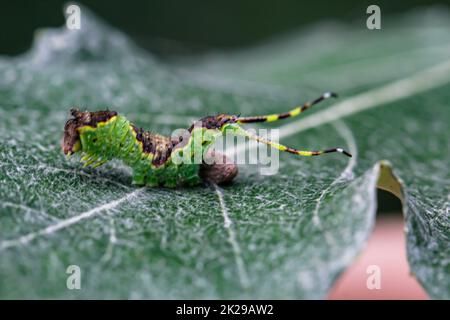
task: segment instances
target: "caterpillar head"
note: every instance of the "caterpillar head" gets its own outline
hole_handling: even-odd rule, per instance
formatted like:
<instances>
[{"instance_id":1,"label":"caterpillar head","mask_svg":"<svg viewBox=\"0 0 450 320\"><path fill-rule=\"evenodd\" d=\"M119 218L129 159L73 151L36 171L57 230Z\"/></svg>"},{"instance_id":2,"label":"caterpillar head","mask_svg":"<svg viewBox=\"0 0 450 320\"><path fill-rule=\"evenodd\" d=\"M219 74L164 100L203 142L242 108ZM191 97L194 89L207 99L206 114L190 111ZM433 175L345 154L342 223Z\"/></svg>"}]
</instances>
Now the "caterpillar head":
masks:
<instances>
[{"instance_id":1,"label":"caterpillar head","mask_svg":"<svg viewBox=\"0 0 450 320\"><path fill-rule=\"evenodd\" d=\"M61 147L66 156L82 150L82 146L79 131L80 128L84 126L89 126L96 127L99 122L104 122L117 115L117 112L113 111L109 111L83 112L77 109L71 109L70 112L72 116L66 123L64 129L64 133L61 142Z\"/></svg>"}]
</instances>

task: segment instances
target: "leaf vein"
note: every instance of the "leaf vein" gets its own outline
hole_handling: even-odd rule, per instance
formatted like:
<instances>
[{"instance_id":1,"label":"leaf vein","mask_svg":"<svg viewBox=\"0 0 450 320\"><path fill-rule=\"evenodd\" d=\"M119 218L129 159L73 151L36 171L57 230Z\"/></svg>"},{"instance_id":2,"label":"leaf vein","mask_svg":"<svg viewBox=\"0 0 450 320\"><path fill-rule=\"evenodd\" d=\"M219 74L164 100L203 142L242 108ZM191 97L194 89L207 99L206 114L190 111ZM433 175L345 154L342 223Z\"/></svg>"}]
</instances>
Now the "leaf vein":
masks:
<instances>
[{"instance_id":1,"label":"leaf vein","mask_svg":"<svg viewBox=\"0 0 450 320\"><path fill-rule=\"evenodd\" d=\"M144 188L141 188L127 194L121 198L94 208L64 220L62 220L57 223L48 226L42 229L35 232L32 232L15 239L7 240L0 242L0 251L2 251L9 248L27 244L37 238L41 236L48 236L58 231L69 227L80 222L81 221L92 217L100 213L100 212L112 209L116 207L122 203L128 201L143 192Z\"/></svg>"},{"instance_id":2,"label":"leaf vein","mask_svg":"<svg viewBox=\"0 0 450 320\"><path fill-rule=\"evenodd\" d=\"M225 202L223 194L223 191L217 184L213 183L212 184L219 200L221 211L223 218L224 222L223 227L227 230L228 234L228 240L232 247L238 272L240 282L242 287L246 288L249 286L249 282L247 273L245 265L242 258L242 254L241 249L237 241L236 234L232 226L233 222L230 218Z\"/></svg>"}]
</instances>

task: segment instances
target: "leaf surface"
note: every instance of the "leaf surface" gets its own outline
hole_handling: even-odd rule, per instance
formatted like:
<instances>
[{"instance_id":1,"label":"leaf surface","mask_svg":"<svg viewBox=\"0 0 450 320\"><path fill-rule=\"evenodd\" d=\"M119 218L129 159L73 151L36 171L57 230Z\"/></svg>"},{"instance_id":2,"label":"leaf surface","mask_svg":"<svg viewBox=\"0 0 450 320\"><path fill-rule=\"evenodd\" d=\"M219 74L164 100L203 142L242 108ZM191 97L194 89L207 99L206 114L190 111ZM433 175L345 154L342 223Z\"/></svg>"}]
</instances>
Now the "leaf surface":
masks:
<instances>
[{"instance_id":1,"label":"leaf surface","mask_svg":"<svg viewBox=\"0 0 450 320\"><path fill-rule=\"evenodd\" d=\"M380 32L365 30L361 27L324 24L247 51L212 56L187 64L164 65L134 46L123 34L105 25L83 8L83 27L79 32L62 29L40 31L30 52L18 58L0 58L0 297L8 298L324 298L337 276L355 259L372 231L376 209L376 187L385 188L402 197L406 222L408 257L412 271L433 298L450 298L449 142L450 60L449 14L441 11L413 12L390 22L386 19ZM255 166L242 166L236 183L226 187L208 186L175 190L132 187L129 169L116 162L97 169L83 169L76 160L67 161L60 150L59 141L69 108L73 106L94 110L109 108L122 113L140 126L168 135L176 128L187 128L191 120L216 113L252 115L284 111L297 104L314 98L327 89L340 93L339 100L325 103L296 119L279 124L281 142L289 146L313 150L339 146L349 149L355 156L349 160L341 155L304 158L281 154L279 174L263 177ZM78 265L82 271L81 290L67 290L68 265Z\"/></svg>"}]
</instances>

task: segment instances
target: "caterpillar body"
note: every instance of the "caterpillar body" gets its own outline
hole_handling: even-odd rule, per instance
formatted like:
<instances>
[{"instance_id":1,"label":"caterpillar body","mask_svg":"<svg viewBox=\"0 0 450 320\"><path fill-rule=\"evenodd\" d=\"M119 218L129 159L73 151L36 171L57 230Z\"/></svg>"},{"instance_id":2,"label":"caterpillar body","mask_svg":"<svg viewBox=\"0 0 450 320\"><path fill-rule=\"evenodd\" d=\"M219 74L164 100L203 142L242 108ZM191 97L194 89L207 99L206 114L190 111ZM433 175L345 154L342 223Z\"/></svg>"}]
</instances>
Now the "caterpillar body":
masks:
<instances>
[{"instance_id":1,"label":"caterpillar body","mask_svg":"<svg viewBox=\"0 0 450 320\"><path fill-rule=\"evenodd\" d=\"M224 155L208 150L215 140L226 132L247 137L268 145L282 151L304 156L314 156L332 152L339 152L351 157L348 152L339 147L320 151L305 151L293 149L252 134L243 129L239 124L258 122L269 122L290 117L296 116L311 106L336 94L326 93L319 98L285 113L262 116L248 117L242 117L224 114L204 117L198 121L199 125L193 125L186 131L187 135L172 138L149 132L137 127L123 116L114 111L80 111L76 109L71 110L72 118L66 122L61 145L63 152L67 155L80 152L85 166L97 167L113 159L119 159L132 168L133 174L133 183L139 185L173 187L182 186L194 186L206 180L219 184L232 181L238 172L237 166L226 159ZM222 160L209 164L204 162L196 163L193 158L195 154L207 155L211 158ZM183 157L191 160L186 162L172 161ZM200 137L200 143L196 143L194 137Z\"/></svg>"}]
</instances>

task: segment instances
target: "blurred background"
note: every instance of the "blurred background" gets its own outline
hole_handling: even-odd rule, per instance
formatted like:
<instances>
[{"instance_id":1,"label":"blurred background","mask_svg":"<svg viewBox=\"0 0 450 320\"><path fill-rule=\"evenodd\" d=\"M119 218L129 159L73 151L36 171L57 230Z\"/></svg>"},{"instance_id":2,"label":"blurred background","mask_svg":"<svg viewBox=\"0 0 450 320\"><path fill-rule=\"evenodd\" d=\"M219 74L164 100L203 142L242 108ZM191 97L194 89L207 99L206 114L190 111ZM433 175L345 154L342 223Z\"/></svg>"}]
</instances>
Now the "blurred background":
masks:
<instances>
[{"instance_id":1,"label":"blurred background","mask_svg":"<svg viewBox=\"0 0 450 320\"><path fill-rule=\"evenodd\" d=\"M147 50L161 60L167 62L176 57L198 56L215 51L234 50L253 46L273 38L322 21L337 21L352 24L359 28L365 28L366 8L372 4L376 4L382 8L382 16L393 15L424 6L428 7L435 4L444 4L445 1L423 0L370 1L362 0L328 1L319 0L313 1L286 0L282 1L265 0L251 1L181 1L171 0L131 1L81 0L77 3L85 5L110 24L126 33L141 47ZM406 299L413 298L417 299L426 298L426 294L410 275L406 257L400 201L389 193L379 191L379 208L377 226L366 250L355 263L338 281L330 296L331 299L357 298L362 299L395 298ZM32 43L34 33L38 28L60 26L65 23L62 8L66 2L54 0L29 1L2 1L0 5L0 55L16 55L27 51ZM379 264L383 269L383 276L389 279L396 279L394 287L387 285L380 290L369 291L365 285L366 274L365 269L368 264ZM390 247L389 253L384 249Z\"/></svg>"},{"instance_id":2,"label":"blurred background","mask_svg":"<svg viewBox=\"0 0 450 320\"><path fill-rule=\"evenodd\" d=\"M401 13L418 7L442 4L449 1L441 0L400 0L390 1L346 0L340 1L322 0L310 1L288 0L277 1L269 0L249 0L245 1L233 0L221 1L193 0L189 1L175 0L143 0L121 1L95 0L81 0L76 3L84 4L109 23L128 34L137 43L163 59L175 55L197 55L213 50L225 50L251 46L282 34L325 20L353 23L360 28L364 27L367 16L366 9L370 4L376 4L381 7L383 16ZM64 25L62 7L69 1L47 0L38 1L28 0L18 1L1 1L0 8L1 15L0 24L0 54L14 55L26 51L30 46L36 28Z\"/></svg>"}]
</instances>

